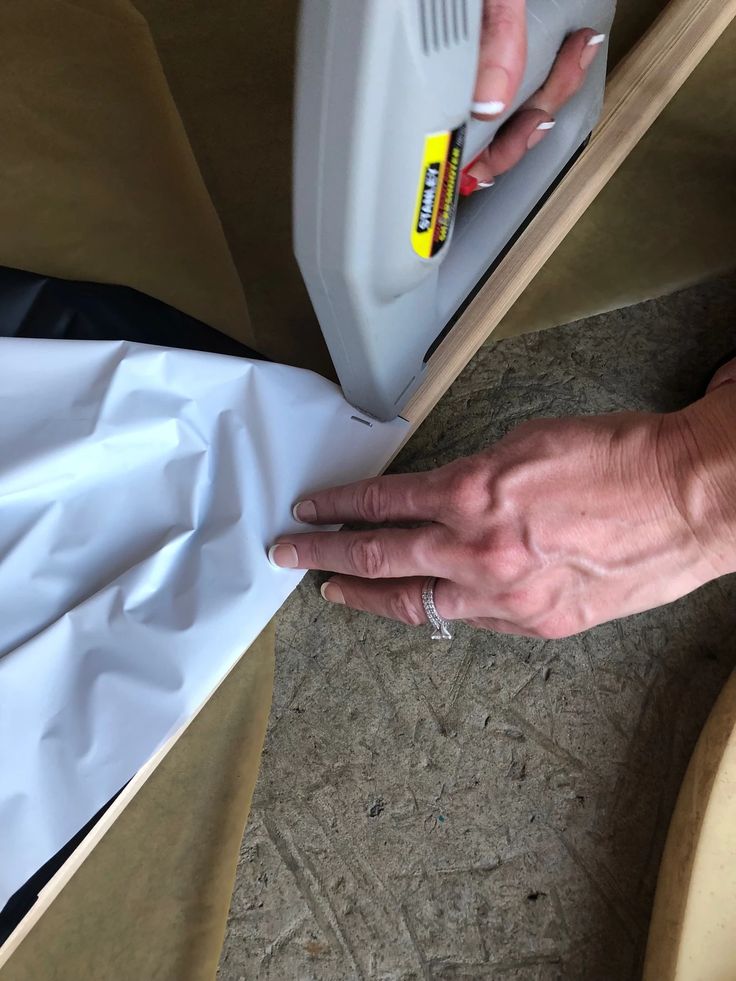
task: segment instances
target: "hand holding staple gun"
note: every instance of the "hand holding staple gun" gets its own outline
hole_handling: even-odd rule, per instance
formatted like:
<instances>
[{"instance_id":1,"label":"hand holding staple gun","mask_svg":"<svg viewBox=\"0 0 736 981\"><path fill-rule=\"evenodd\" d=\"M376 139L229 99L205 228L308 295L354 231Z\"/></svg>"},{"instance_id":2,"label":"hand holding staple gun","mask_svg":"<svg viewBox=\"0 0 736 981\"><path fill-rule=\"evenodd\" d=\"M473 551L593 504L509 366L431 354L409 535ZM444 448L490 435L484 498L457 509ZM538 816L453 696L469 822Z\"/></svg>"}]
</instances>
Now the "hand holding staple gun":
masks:
<instances>
[{"instance_id":1,"label":"hand holding staple gun","mask_svg":"<svg viewBox=\"0 0 736 981\"><path fill-rule=\"evenodd\" d=\"M543 85L501 129L491 145L466 168L461 193L467 194L492 185L495 178L515 166L529 150L536 146L555 125L555 114L580 88L605 36L589 28L576 31L568 36L561 48L551 72ZM491 119L501 115L512 102L521 82L526 62L526 31L525 0L485 0L479 68L474 96L473 110L476 118Z\"/></svg>"},{"instance_id":2,"label":"hand holding staple gun","mask_svg":"<svg viewBox=\"0 0 736 981\"><path fill-rule=\"evenodd\" d=\"M302 0L297 65L293 207L295 255L346 401L381 421L396 418L422 385L427 365L467 301L581 150L600 116L605 84L609 33L616 0L333 0ZM343 201L357 202L358 211L338 206ZM496 181L492 191L474 193Z\"/></svg>"},{"instance_id":3,"label":"hand holding staple gun","mask_svg":"<svg viewBox=\"0 0 736 981\"><path fill-rule=\"evenodd\" d=\"M736 567L736 505L729 489L736 475L736 454L732 439L736 392L736 360L718 372L706 396L683 411L669 415L634 413L525 423L488 450L427 473L383 477L316 493L295 505L295 517L308 524L413 522L418 527L316 533L284 537L269 551L273 563L284 567L317 569L339 573L322 586L325 599L416 625L461 619L481 628L548 638L570 635L602 622L667 603ZM513 166L550 129L556 111L580 87L602 37L592 29L575 32L565 40L548 80L502 128L491 145L465 169L465 193L490 185L494 177ZM512 99L524 69L525 41L524 0L487 0L474 111L485 118L501 114Z\"/></svg>"}]
</instances>

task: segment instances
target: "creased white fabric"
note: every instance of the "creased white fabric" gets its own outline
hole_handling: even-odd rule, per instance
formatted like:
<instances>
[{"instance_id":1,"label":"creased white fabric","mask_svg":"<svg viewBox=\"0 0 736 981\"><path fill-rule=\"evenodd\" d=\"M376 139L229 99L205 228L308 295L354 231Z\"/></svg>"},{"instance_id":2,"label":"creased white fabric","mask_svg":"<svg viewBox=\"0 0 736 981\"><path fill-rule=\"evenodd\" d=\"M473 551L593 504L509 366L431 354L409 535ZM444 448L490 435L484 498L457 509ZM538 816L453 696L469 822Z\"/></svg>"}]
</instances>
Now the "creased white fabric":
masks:
<instances>
[{"instance_id":1,"label":"creased white fabric","mask_svg":"<svg viewBox=\"0 0 736 981\"><path fill-rule=\"evenodd\" d=\"M275 570L266 559L266 547L276 535L294 529L290 506L307 491L375 473L406 434L406 422L363 424L333 384L310 372L256 361L121 343L0 339L0 906L124 784L167 737L198 708L300 580L301 573Z\"/></svg>"}]
</instances>

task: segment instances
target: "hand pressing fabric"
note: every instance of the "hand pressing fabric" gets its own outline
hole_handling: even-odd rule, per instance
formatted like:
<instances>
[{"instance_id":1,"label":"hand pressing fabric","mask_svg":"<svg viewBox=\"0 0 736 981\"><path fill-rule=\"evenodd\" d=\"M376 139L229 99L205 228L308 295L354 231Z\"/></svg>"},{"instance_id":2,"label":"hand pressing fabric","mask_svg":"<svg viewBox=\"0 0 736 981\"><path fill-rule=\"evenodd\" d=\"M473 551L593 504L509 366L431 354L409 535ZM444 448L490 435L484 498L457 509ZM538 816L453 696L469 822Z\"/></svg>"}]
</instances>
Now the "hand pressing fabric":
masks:
<instances>
[{"instance_id":1,"label":"hand pressing fabric","mask_svg":"<svg viewBox=\"0 0 736 981\"><path fill-rule=\"evenodd\" d=\"M466 193L492 186L495 178L515 166L530 149L537 145L554 126L555 115L580 88L605 36L588 27L575 32L567 38L545 83L503 126L490 146L467 168L462 191ZM526 62L526 0L485 0L479 66L472 113L479 119L492 119L500 116L513 101L524 74Z\"/></svg>"},{"instance_id":2,"label":"hand pressing fabric","mask_svg":"<svg viewBox=\"0 0 736 981\"><path fill-rule=\"evenodd\" d=\"M438 614L447 620L462 619L477 627L543 638L565 637L603 622L670 602L718 576L736 570L736 410L736 359L717 374L706 396L683 411L671 414L621 413L597 417L533 421L522 425L487 451L427 473L382 477L316 493L295 506L295 517L311 524L421 522L421 527L314 533L284 537L269 551L272 562L282 567L325 570L340 573L322 586L325 599L416 625L428 623L421 594L428 577L437 577L434 594Z\"/></svg>"}]
</instances>

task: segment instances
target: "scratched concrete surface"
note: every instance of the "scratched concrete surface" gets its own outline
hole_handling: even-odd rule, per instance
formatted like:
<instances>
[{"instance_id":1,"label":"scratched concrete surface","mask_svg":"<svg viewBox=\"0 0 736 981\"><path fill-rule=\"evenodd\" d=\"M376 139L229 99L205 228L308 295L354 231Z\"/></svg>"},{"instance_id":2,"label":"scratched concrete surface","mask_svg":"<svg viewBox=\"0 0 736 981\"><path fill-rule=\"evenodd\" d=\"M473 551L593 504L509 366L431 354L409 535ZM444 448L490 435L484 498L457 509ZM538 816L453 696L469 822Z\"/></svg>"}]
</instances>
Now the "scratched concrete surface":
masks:
<instances>
[{"instance_id":1,"label":"scratched concrete surface","mask_svg":"<svg viewBox=\"0 0 736 981\"><path fill-rule=\"evenodd\" d=\"M275 698L263 767L242 852L220 972L221 981L248 979L466 979L615 981L638 977L666 826L694 743L721 686L735 663L736 580L723 579L664 609L609 624L572 639L547 643L460 630L451 647L431 646L426 633L324 605L312 577L296 592L280 617ZM627 409L670 410L697 396L714 363L735 347L736 277L554 331L487 345L468 368L399 459L396 469L423 470L484 447L525 418Z\"/></svg>"}]
</instances>

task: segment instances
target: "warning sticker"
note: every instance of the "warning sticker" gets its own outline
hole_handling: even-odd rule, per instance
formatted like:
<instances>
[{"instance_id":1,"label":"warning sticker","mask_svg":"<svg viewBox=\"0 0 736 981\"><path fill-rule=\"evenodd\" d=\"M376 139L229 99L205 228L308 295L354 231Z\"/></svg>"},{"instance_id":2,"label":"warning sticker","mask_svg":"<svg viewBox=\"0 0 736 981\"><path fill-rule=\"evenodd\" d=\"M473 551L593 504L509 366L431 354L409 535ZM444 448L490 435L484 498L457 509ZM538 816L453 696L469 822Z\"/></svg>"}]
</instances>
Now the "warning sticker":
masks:
<instances>
[{"instance_id":1,"label":"warning sticker","mask_svg":"<svg viewBox=\"0 0 736 981\"><path fill-rule=\"evenodd\" d=\"M419 183L414 224L412 232L412 246L417 254L428 259L437 254L449 238L456 213L459 186L460 168L466 128L464 124L455 130L431 134L426 138Z\"/></svg>"}]
</instances>

